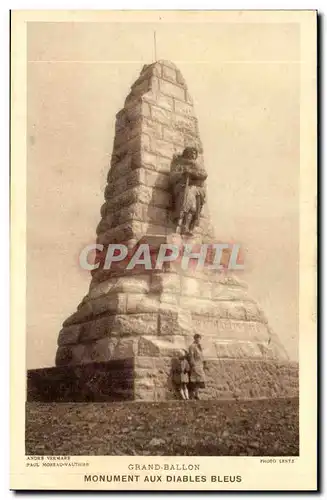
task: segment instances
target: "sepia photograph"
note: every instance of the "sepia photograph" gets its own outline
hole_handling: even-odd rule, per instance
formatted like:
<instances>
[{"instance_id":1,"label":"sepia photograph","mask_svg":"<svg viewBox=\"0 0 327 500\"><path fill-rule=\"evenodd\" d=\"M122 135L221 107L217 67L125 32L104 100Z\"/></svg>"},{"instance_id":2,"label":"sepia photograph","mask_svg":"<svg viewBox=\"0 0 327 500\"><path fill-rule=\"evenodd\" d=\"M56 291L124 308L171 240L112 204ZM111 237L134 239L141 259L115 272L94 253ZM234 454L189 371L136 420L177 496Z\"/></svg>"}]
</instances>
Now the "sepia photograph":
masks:
<instances>
[{"instance_id":1,"label":"sepia photograph","mask_svg":"<svg viewBox=\"0 0 327 500\"><path fill-rule=\"evenodd\" d=\"M316 433L315 384L316 323L315 317L315 260L305 252L303 219L314 250L316 238L314 205L316 166L315 162L316 18L315 11L218 12L185 11L35 12L29 15L19 11L12 16L12 73L23 63L24 80L14 79L12 85L21 85L26 153L19 166L13 153L13 179L20 175L21 192L12 180L13 203L19 215L17 195L24 192L24 236L25 272L23 291L24 310L12 354L12 363L18 363L17 340L25 337L20 345L21 385L22 451L27 485L39 481L43 488L57 489L55 475L76 474L68 488L246 489L246 460L255 460L257 475L279 475L283 490L297 487L291 467L300 466L307 452L300 445L300 416L301 387L312 393L312 405L307 408ZM15 52L21 28L20 15L24 18L25 51ZM196 458L226 461L208 468ZM93 460L111 460L111 467L92 467ZM304 484L314 485L314 466L303 479ZM311 374L303 386L300 373L311 365ZM307 352L307 362L301 363L301 352ZM270 480L261 489L275 489ZM232 466L234 456L244 468ZM123 457L128 465L117 467ZM18 106L13 91L12 106Z\"/></svg>"}]
</instances>

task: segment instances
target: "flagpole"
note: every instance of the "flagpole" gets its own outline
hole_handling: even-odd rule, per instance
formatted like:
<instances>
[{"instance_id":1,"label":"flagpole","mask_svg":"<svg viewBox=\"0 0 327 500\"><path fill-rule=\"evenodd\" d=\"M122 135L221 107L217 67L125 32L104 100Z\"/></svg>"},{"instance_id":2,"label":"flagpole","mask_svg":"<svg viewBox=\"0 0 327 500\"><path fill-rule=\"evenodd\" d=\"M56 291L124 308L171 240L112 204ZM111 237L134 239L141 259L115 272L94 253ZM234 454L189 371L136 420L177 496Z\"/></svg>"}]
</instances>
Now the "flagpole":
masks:
<instances>
[{"instance_id":1,"label":"flagpole","mask_svg":"<svg viewBox=\"0 0 327 500\"><path fill-rule=\"evenodd\" d=\"M154 60L157 61L157 50L156 35L156 31L154 31Z\"/></svg>"}]
</instances>

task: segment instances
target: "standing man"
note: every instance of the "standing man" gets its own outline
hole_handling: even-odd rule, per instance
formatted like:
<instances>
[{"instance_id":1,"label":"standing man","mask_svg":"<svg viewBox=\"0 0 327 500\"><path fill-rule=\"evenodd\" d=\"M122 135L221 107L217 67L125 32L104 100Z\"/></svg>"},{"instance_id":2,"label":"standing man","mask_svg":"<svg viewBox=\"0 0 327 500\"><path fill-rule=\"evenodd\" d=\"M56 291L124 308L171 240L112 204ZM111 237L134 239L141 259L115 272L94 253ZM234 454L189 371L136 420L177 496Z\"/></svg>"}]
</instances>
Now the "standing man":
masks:
<instances>
[{"instance_id":1,"label":"standing man","mask_svg":"<svg viewBox=\"0 0 327 500\"><path fill-rule=\"evenodd\" d=\"M191 394L193 399L199 399L199 388L205 388L205 380L204 365L203 352L201 344L201 336L198 334L194 334L194 341L189 348L190 379L190 386Z\"/></svg>"}]
</instances>

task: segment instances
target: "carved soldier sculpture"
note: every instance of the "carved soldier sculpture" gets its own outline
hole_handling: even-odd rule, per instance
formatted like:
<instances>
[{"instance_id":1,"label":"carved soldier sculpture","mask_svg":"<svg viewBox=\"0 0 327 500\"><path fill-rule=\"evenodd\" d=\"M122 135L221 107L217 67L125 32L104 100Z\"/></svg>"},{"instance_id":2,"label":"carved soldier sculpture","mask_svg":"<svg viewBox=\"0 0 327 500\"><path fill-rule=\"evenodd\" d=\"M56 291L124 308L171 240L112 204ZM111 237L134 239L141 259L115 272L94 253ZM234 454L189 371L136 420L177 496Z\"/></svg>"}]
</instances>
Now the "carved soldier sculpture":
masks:
<instances>
[{"instance_id":1,"label":"carved soldier sculpture","mask_svg":"<svg viewBox=\"0 0 327 500\"><path fill-rule=\"evenodd\" d=\"M173 197L173 217L176 224L176 233L192 235L194 228L198 225L201 212L206 196L204 183L207 177L207 174L197 161L198 155L197 149L193 147L186 147L182 154L174 157L171 168L170 176L171 186Z\"/></svg>"}]
</instances>

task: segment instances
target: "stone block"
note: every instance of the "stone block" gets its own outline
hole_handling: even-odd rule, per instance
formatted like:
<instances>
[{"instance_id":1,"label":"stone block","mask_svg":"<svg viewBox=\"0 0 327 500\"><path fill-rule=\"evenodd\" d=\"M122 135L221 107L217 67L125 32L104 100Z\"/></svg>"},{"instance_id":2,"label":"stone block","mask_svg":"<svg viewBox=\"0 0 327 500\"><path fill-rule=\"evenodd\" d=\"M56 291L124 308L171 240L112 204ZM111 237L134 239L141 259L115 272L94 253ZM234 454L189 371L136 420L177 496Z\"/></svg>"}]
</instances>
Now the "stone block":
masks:
<instances>
[{"instance_id":1,"label":"stone block","mask_svg":"<svg viewBox=\"0 0 327 500\"><path fill-rule=\"evenodd\" d=\"M64 321L63 326L66 327L75 324L81 323L87 321L91 319L93 315L92 305L88 302L84 304L80 307L79 309L68 318Z\"/></svg>"},{"instance_id":2,"label":"stone block","mask_svg":"<svg viewBox=\"0 0 327 500\"><path fill-rule=\"evenodd\" d=\"M155 399L155 389L153 383L151 386L147 383L143 383L143 381L141 381L136 385L135 383L134 388L134 397L136 401L140 400L141 401L154 401Z\"/></svg>"},{"instance_id":3,"label":"stone block","mask_svg":"<svg viewBox=\"0 0 327 500\"><path fill-rule=\"evenodd\" d=\"M192 330L192 319L191 314L189 310L183 310L177 307L171 307L161 304L159 315L159 335L189 335Z\"/></svg>"},{"instance_id":4,"label":"stone block","mask_svg":"<svg viewBox=\"0 0 327 500\"><path fill-rule=\"evenodd\" d=\"M172 143L168 141L152 138L151 145L151 151L156 154L170 159L171 160L176 152L177 151L176 146Z\"/></svg>"},{"instance_id":5,"label":"stone block","mask_svg":"<svg viewBox=\"0 0 327 500\"><path fill-rule=\"evenodd\" d=\"M138 151L139 149L149 151L151 150L151 140L150 136L144 133L142 133L141 138L137 137L128 142L128 150L131 151Z\"/></svg>"},{"instance_id":6,"label":"stone block","mask_svg":"<svg viewBox=\"0 0 327 500\"><path fill-rule=\"evenodd\" d=\"M163 136L162 124L156 121L148 119L143 119L142 122L142 132L150 136L151 137L155 137L161 139Z\"/></svg>"},{"instance_id":7,"label":"stone block","mask_svg":"<svg viewBox=\"0 0 327 500\"><path fill-rule=\"evenodd\" d=\"M137 294L127 293L127 314L146 313L154 313L158 311L159 307L159 299L157 295L151 294Z\"/></svg>"},{"instance_id":8,"label":"stone block","mask_svg":"<svg viewBox=\"0 0 327 500\"><path fill-rule=\"evenodd\" d=\"M131 88L131 90L139 85L145 81L148 81L150 86L150 81L152 74L152 72L150 71L144 71L142 70L139 76L132 85Z\"/></svg>"},{"instance_id":9,"label":"stone block","mask_svg":"<svg viewBox=\"0 0 327 500\"><path fill-rule=\"evenodd\" d=\"M123 338L118 341L113 351L112 356L113 359L119 359L134 358L134 357L137 353L138 343L138 339L134 337L132 338Z\"/></svg>"},{"instance_id":10,"label":"stone block","mask_svg":"<svg viewBox=\"0 0 327 500\"><path fill-rule=\"evenodd\" d=\"M111 331L111 328L113 320L113 316L107 315L107 316L95 319L95 320L85 323L81 325L81 331L79 339L79 342L83 343L84 342L89 342L93 340L97 340L109 336Z\"/></svg>"},{"instance_id":11,"label":"stone block","mask_svg":"<svg viewBox=\"0 0 327 500\"><path fill-rule=\"evenodd\" d=\"M132 86L131 89L133 95L140 96L146 93L150 88L150 78L146 78L146 75L142 75L141 79L136 80Z\"/></svg>"},{"instance_id":12,"label":"stone block","mask_svg":"<svg viewBox=\"0 0 327 500\"><path fill-rule=\"evenodd\" d=\"M90 361L88 353L87 353L85 348L85 344L79 344L77 345L71 346L72 348L72 356L70 364L70 366L74 366L78 365L82 363L89 363Z\"/></svg>"},{"instance_id":13,"label":"stone block","mask_svg":"<svg viewBox=\"0 0 327 500\"><path fill-rule=\"evenodd\" d=\"M132 139L141 133L141 120L138 120L133 122L127 123L125 127L116 132L115 137L114 143L114 147L115 149L119 149L122 144L124 144Z\"/></svg>"},{"instance_id":14,"label":"stone block","mask_svg":"<svg viewBox=\"0 0 327 500\"><path fill-rule=\"evenodd\" d=\"M97 339L93 342L89 342L83 345L76 346L74 349L74 364L79 364L82 362L89 363L96 362L98 363L108 361L112 359L122 359L117 355L115 355L116 348L120 341L118 338L105 337L100 339ZM126 355L122 358L126 360Z\"/></svg>"},{"instance_id":15,"label":"stone block","mask_svg":"<svg viewBox=\"0 0 327 500\"><path fill-rule=\"evenodd\" d=\"M150 78L154 76L161 77L162 73L162 69L161 64L160 64L157 62L147 65L144 65L142 69L141 74L139 78Z\"/></svg>"},{"instance_id":16,"label":"stone block","mask_svg":"<svg viewBox=\"0 0 327 500\"><path fill-rule=\"evenodd\" d=\"M181 292L183 295L199 297L204 298L211 298L211 282L206 283L205 281L194 278L182 276L181 281Z\"/></svg>"},{"instance_id":17,"label":"stone block","mask_svg":"<svg viewBox=\"0 0 327 500\"><path fill-rule=\"evenodd\" d=\"M136 386L140 380L148 381L149 380L154 379L153 382L154 387L156 384L156 380L155 374L152 368L143 368L135 367L134 374L134 378Z\"/></svg>"},{"instance_id":18,"label":"stone block","mask_svg":"<svg viewBox=\"0 0 327 500\"><path fill-rule=\"evenodd\" d=\"M242 281L238 278L237 278L233 275L229 274L227 275L224 273L212 273L212 281L216 283L219 283L223 285L230 286L243 287L241 288L248 289L247 284Z\"/></svg>"},{"instance_id":19,"label":"stone block","mask_svg":"<svg viewBox=\"0 0 327 500\"><path fill-rule=\"evenodd\" d=\"M174 116L173 114L173 119L172 123L174 128L184 133L189 135L191 134L196 135L198 134L197 123L196 119L188 116L175 114Z\"/></svg>"},{"instance_id":20,"label":"stone block","mask_svg":"<svg viewBox=\"0 0 327 500\"><path fill-rule=\"evenodd\" d=\"M245 360L239 360L225 359L223 360L208 361L206 373L207 377L207 388L203 393L203 397L209 399L218 397L223 398L249 399L256 398L271 398L280 396L289 397L293 396L297 394L298 375L296 370L292 370L291 366L287 368L287 373L291 374L288 381L287 375L283 373L281 364L273 361ZM221 381L219 387L215 381L217 380Z\"/></svg>"},{"instance_id":21,"label":"stone block","mask_svg":"<svg viewBox=\"0 0 327 500\"><path fill-rule=\"evenodd\" d=\"M158 325L158 317L157 313L140 313L138 314L115 315L113 321L111 333L113 335L127 336L134 335L157 335Z\"/></svg>"},{"instance_id":22,"label":"stone block","mask_svg":"<svg viewBox=\"0 0 327 500\"><path fill-rule=\"evenodd\" d=\"M171 158L165 158L161 156L157 156L156 164L156 168L158 172L167 173L167 175L170 171L171 167Z\"/></svg>"},{"instance_id":23,"label":"stone block","mask_svg":"<svg viewBox=\"0 0 327 500\"><path fill-rule=\"evenodd\" d=\"M184 137L183 133L178 130L175 130L171 128L163 127L163 139L167 141L172 142L181 146L184 146Z\"/></svg>"},{"instance_id":24,"label":"stone block","mask_svg":"<svg viewBox=\"0 0 327 500\"><path fill-rule=\"evenodd\" d=\"M159 84L160 92L161 92L166 95L171 96L182 101L185 99L185 92L184 88L177 84L175 84L161 79L159 80Z\"/></svg>"},{"instance_id":25,"label":"stone block","mask_svg":"<svg viewBox=\"0 0 327 500\"><path fill-rule=\"evenodd\" d=\"M231 320L213 316L209 316L205 314L197 314L192 311L192 317L194 328L200 333L207 335L216 336L217 339L222 339L226 340L231 339L257 341L264 341L266 342L270 339L265 325L261 323L236 320Z\"/></svg>"},{"instance_id":26,"label":"stone block","mask_svg":"<svg viewBox=\"0 0 327 500\"><path fill-rule=\"evenodd\" d=\"M180 70L178 69L176 69L176 71L177 83L182 86L186 87L186 82ZM188 93L187 90L186 92Z\"/></svg>"},{"instance_id":27,"label":"stone block","mask_svg":"<svg viewBox=\"0 0 327 500\"><path fill-rule=\"evenodd\" d=\"M143 101L149 103L150 105L155 104L156 106L157 107L172 111L174 106L173 103L173 98L171 97L166 96L162 94L156 95L149 93L143 97Z\"/></svg>"},{"instance_id":28,"label":"stone block","mask_svg":"<svg viewBox=\"0 0 327 500\"><path fill-rule=\"evenodd\" d=\"M193 297L181 296L180 301L180 305L183 309L192 311L194 313L201 315L206 315L217 316L217 304L210 300L200 297Z\"/></svg>"},{"instance_id":29,"label":"stone block","mask_svg":"<svg viewBox=\"0 0 327 500\"><path fill-rule=\"evenodd\" d=\"M141 168L134 171L137 175L139 182L147 186L151 187L155 187L160 189L169 190L170 183L168 174L164 174L151 170L145 168Z\"/></svg>"},{"instance_id":30,"label":"stone block","mask_svg":"<svg viewBox=\"0 0 327 500\"><path fill-rule=\"evenodd\" d=\"M110 336L111 337L107 337L107 343L108 355L110 360L116 360L117 358L115 355L115 351L118 344L118 343L122 341L119 338ZM125 360L128 359L133 360L133 356L132 355L129 359L125 356L119 359L121 359Z\"/></svg>"},{"instance_id":31,"label":"stone block","mask_svg":"<svg viewBox=\"0 0 327 500\"><path fill-rule=\"evenodd\" d=\"M150 358L156 357L160 355L160 350L158 346L154 344L151 340L144 337L139 338L138 347L138 356L145 357L143 356L152 357Z\"/></svg>"},{"instance_id":32,"label":"stone block","mask_svg":"<svg viewBox=\"0 0 327 500\"><path fill-rule=\"evenodd\" d=\"M135 398L144 400L148 399L149 392L150 392L151 396L148 400L153 400L153 396L155 383L153 379L143 377L143 379L134 382L135 392L135 394L140 394L140 396Z\"/></svg>"},{"instance_id":33,"label":"stone block","mask_svg":"<svg viewBox=\"0 0 327 500\"><path fill-rule=\"evenodd\" d=\"M265 317L263 312L254 301L248 301L243 303L245 314L246 319L250 321L259 321L265 323L267 323L267 319Z\"/></svg>"},{"instance_id":34,"label":"stone block","mask_svg":"<svg viewBox=\"0 0 327 500\"><path fill-rule=\"evenodd\" d=\"M123 208L118 212L111 217L112 225L110 229L114 229L118 226L123 225L126 223L134 220L146 223L152 223L161 225L166 225L168 222L168 217L167 210L162 207L158 207L139 202L140 203L133 203ZM163 196L163 199L166 200L166 196ZM162 195L160 197L162 200Z\"/></svg>"},{"instance_id":35,"label":"stone block","mask_svg":"<svg viewBox=\"0 0 327 500\"><path fill-rule=\"evenodd\" d=\"M142 99L138 98L135 98L133 95L132 98L129 102L126 108L126 124L131 124L132 121L139 120L140 117L152 118L151 117L150 107L149 104Z\"/></svg>"},{"instance_id":36,"label":"stone block","mask_svg":"<svg viewBox=\"0 0 327 500\"><path fill-rule=\"evenodd\" d=\"M105 218L101 219L101 220L96 229L96 234L99 235L107 231L111 228L113 224L112 218L109 213Z\"/></svg>"},{"instance_id":37,"label":"stone block","mask_svg":"<svg viewBox=\"0 0 327 500\"><path fill-rule=\"evenodd\" d=\"M237 320L246 320L246 316L245 312L244 303L240 301L219 301L215 303L218 315L222 318L227 318Z\"/></svg>"},{"instance_id":38,"label":"stone block","mask_svg":"<svg viewBox=\"0 0 327 500\"><path fill-rule=\"evenodd\" d=\"M185 94L185 98L186 102L192 105L193 105L193 99L189 92L186 89Z\"/></svg>"},{"instance_id":39,"label":"stone block","mask_svg":"<svg viewBox=\"0 0 327 500\"><path fill-rule=\"evenodd\" d=\"M94 318L95 316L105 313L114 314L118 313L119 314L124 314L126 311L126 298L125 294L119 293L113 293L113 290L110 294L104 295L90 301Z\"/></svg>"},{"instance_id":40,"label":"stone block","mask_svg":"<svg viewBox=\"0 0 327 500\"><path fill-rule=\"evenodd\" d=\"M149 95L153 97L152 98L156 99L159 94L160 90L159 87L159 78L157 77L152 77L151 80L151 85L150 92L144 95L146 95L147 98Z\"/></svg>"},{"instance_id":41,"label":"stone block","mask_svg":"<svg viewBox=\"0 0 327 500\"><path fill-rule=\"evenodd\" d=\"M141 234L142 235L144 231L143 223L139 221L135 220L131 220L107 231L98 236L97 243L105 245L112 243L120 243L136 237L137 240Z\"/></svg>"},{"instance_id":42,"label":"stone block","mask_svg":"<svg viewBox=\"0 0 327 500\"><path fill-rule=\"evenodd\" d=\"M124 207L119 211L115 211L111 214L112 227L120 226L130 221L134 220L143 221L143 204L136 202Z\"/></svg>"},{"instance_id":43,"label":"stone block","mask_svg":"<svg viewBox=\"0 0 327 500\"><path fill-rule=\"evenodd\" d=\"M131 167L132 160L132 156L131 154L127 154L120 158L115 157L115 161L112 165L108 173L108 174L107 178L108 182L113 181L119 179L130 171Z\"/></svg>"},{"instance_id":44,"label":"stone block","mask_svg":"<svg viewBox=\"0 0 327 500\"><path fill-rule=\"evenodd\" d=\"M27 376L27 401L48 402L95 402L132 400L134 395L133 372L133 360L115 360L102 363L97 362L74 366L66 366L29 370Z\"/></svg>"},{"instance_id":45,"label":"stone block","mask_svg":"<svg viewBox=\"0 0 327 500\"><path fill-rule=\"evenodd\" d=\"M229 358L236 359L241 358L262 358L262 352L258 346L258 344L250 341L227 341L223 343L216 342L215 345L217 356L219 358Z\"/></svg>"},{"instance_id":46,"label":"stone block","mask_svg":"<svg viewBox=\"0 0 327 500\"><path fill-rule=\"evenodd\" d=\"M122 176L118 182L114 182L112 181L108 183L105 189L104 196L105 200L109 201L114 197L125 192L128 188L127 187L127 179L126 181L127 176ZM108 214L108 206L107 204L106 210L106 214ZM133 174L133 172L129 172L128 176Z\"/></svg>"},{"instance_id":47,"label":"stone block","mask_svg":"<svg viewBox=\"0 0 327 500\"><path fill-rule=\"evenodd\" d=\"M158 238L158 237L162 237L163 238L167 236L167 230L168 232L167 226L156 224L149 222L148 223L144 223L143 227L144 227L143 235L146 235L150 243L149 243L151 246L151 237ZM156 257L157 256L153 256L153 261L152 268L154 265L154 261Z\"/></svg>"},{"instance_id":48,"label":"stone block","mask_svg":"<svg viewBox=\"0 0 327 500\"><path fill-rule=\"evenodd\" d=\"M176 64L169 60L160 59L158 62L162 67L163 65L174 69L176 70L177 69Z\"/></svg>"},{"instance_id":49,"label":"stone block","mask_svg":"<svg viewBox=\"0 0 327 500\"><path fill-rule=\"evenodd\" d=\"M142 274L137 275L123 276L116 279L114 291L117 293L131 293L145 294L149 292L150 288L150 275Z\"/></svg>"},{"instance_id":50,"label":"stone block","mask_svg":"<svg viewBox=\"0 0 327 500\"><path fill-rule=\"evenodd\" d=\"M132 163L132 168L134 169L138 169L143 167L144 166L151 169L156 169L157 161L157 155L148 151L142 151L142 153L139 151L133 154Z\"/></svg>"},{"instance_id":51,"label":"stone block","mask_svg":"<svg viewBox=\"0 0 327 500\"><path fill-rule=\"evenodd\" d=\"M174 101L174 109L176 113L184 115L191 117L195 117L194 116L193 106L189 104L184 101L180 101L176 99Z\"/></svg>"},{"instance_id":52,"label":"stone block","mask_svg":"<svg viewBox=\"0 0 327 500\"><path fill-rule=\"evenodd\" d=\"M146 204L151 204L158 207L162 207L166 208L170 207L171 201L171 194L163 190L149 187L142 186L142 189L139 190L139 201Z\"/></svg>"},{"instance_id":53,"label":"stone block","mask_svg":"<svg viewBox=\"0 0 327 500\"><path fill-rule=\"evenodd\" d=\"M72 361L72 346L68 345L60 345L57 349L55 362L56 366L63 366L70 365Z\"/></svg>"},{"instance_id":54,"label":"stone block","mask_svg":"<svg viewBox=\"0 0 327 500\"><path fill-rule=\"evenodd\" d=\"M65 327L59 332L58 341L58 345L61 346L72 344L76 344L78 342L81 328L80 325L70 325L72 326Z\"/></svg>"},{"instance_id":55,"label":"stone block","mask_svg":"<svg viewBox=\"0 0 327 500\"><path fill-rule=\"evenodd\" d=\"M150 136L143 133L134 137L125 142L123 142L118 146L114 148L114 154L120 157L125 154L132 154L139 151L149 151L151 146L150 143Z\"/></svg>"},{"instance_id":56,"label":"stone block","mask_svg":"<svg viewBox=\"0 0 327 500\"><path fill-rule=\"evenodd\" d=\"M163 65L162 68L162 77L165 79L170 81L174 83L177 81L177 77L176 70L173 68Z\"/></svg>"},{"instance_id":57,"label":"stone block","mask_svg":"<svg viewBox=\"0 0 327 500\"><path fill-rule=\"evenodd\" d=\"M83 350L78 355L78 349L82 346L77 346L74 350L74 355L75 359L74 364L78 364L82 362L84 363L101 362L110 361L110 352L108 346L108 338L103 338L90 343L85 344Z\"/></svg>"},{"instance_id":58,"label":"stone block","mask_svg":"<svg viewBox=\"0 0 327 500\"><path fill-rule=\"evenodd\" d=\"M125 178L122 178L120 184L119 182L118 189L119 191L116 191L116 195L118 192L123 190L125 191L132 188L137 186L140 182L140 180L138 170L140 169L132 169ZM122 188L120 187L122 184ZM115 194L115 190L114 193L112 194Z\"/></svg>"},{"instance_id":59,"label":"stone block","mask_svg":"<svg viewBox=\"0 0 327 500\"><path fill-rule=\"evenodd\" d=\"M170 273L163 273L153 274L151 280L151 291L154 293L161 293L163 292L173 294L179 294L181 286L181 279L178 274Z\"/></svg>"},{"instance_id":60,"label":"stone block","mask_svg":"<svg viewBox=\"0 0 327 500\"><path fill-rule=\"evenodd\" d=\"M221 300L234 301L241 300L246 301L250 300L247 291L243 287L239 287L233 286L234 287L229 287L225 285L217 284L212 284L212 300Z\"/></svg>"},{"instance_id":61,"label":"stone block","mask_svg":"<svg viewBox=\"0 0 327 500\"><path fill-rule=\"evenodd\" d=\"M165 366L167 366L170 372L172 367L172 363L174 358L179 355L182 349L187 349L193 340L193 336L179 335L173 335L157 336L149 336L143 337L143 340L146 341L139 345L138 355L141 355L153 357L159 360L160 359L167 358L167 362ZM143 349L142 351L141 346Z\"/></svg>"},{"instance_id":62,"label":"stone block","mask_svg":"<svg viewBox=\"0 0 327 500\"><path fill-rule=\"evenodd\" d=\"M155 222L155 223L160 225L161 226L166 226L168 221L168 219L167 221L168 215L166 210L160 207L157 207L150 205L148 207L144 206L143 211L143 220L147 223L151 223Z\"/></svg>"},{"instance_id":63,"label":"stone block","mask_svg":"<svg viewBox=\"0 0 327 500\"><path fill-rule=\"evenodd\" d=\"M164 304L169 304L178 305L180 304L179 295L176 293L171 292L169 293L161 293L160 296L160 302Z\"/></svg>"},{"instance_id":64,"label":"stone block","mask_svg":"<svg viewBox=\"0 0 327 500\"><path fill-rule=\"evenodd\" d=\"M124 128L126 125L125 118L126 120L126 112L125 108L123 108L116 114L116 118L115 127L116 132L122 128Z\"/></svg>"},{"instance_id":65,"label":"stone block","mask_svg":"<svg viewBox=\"0 0 327 500\"><path fill-rule=\"evenodd\" d=\"M166 108L163 108L152 105L151 108L151 115L152 119L158 122L167 126L170 126L172 121L172 114L170 110Z\"/></svg>"},{"instance_id":66,"label":"stone block","mask_svg":"<svg viewBox=\"0 0 327 500\"><path fill-rule=\"evenodd\" d=\"M162 373L166 375L167 375L171 373L172 365L172 359L173 358L169 357L159 356L161 357L154 357L153 360L154 368L158 373ZM185 339L183 337L183 343Z\"/></svg>"},{"instance_id":67,"label":"stone block","mask_svg":"<svg viewBox=\"0 0 327 500\"><path fill-rule=\"evenodd\" d=\"M108 214L108 209L107 202L106 202L104 203L103 203L100 209L100 213L102 218L105 218Z\"/></svg>"},{"instance_id":68,"label":"stone block","mask_svg":"<svg viewBox=\"0 0 327 500\"><path fill-rule=\"evenodd\" d=\"M155 363L155 359L157 358L151 357L139 356L138 353L135 357L134 363L135 371L141 369L148 369L152 370L156 367Z\"/></svg>"},{"instance_id":69,"label":"stone block","mask_svg":"<svg viewBox=\"0 0 327 500\"><path fill-rule=\"evenodd\" d=\"M139 191L143 188L139 186L136 186L136 187L128 189L128 190L113 197L107 200L107 210L120 209L123 207L138 201L138 197Z\"/></svg>"}]
</instances>

